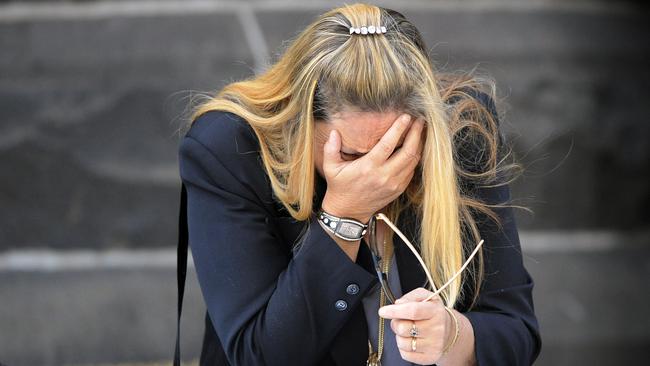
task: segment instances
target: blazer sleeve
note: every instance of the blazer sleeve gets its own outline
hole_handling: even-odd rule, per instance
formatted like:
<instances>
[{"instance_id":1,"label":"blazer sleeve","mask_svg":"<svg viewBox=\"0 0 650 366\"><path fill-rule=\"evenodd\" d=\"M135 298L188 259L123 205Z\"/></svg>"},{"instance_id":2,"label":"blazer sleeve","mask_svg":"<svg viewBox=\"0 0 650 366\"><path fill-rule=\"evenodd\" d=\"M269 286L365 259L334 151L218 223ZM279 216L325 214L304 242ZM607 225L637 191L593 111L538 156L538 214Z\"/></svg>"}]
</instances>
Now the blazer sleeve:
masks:
<instances>
[{"instance_id":1,"label":"blazer sleeve","mask_svg":"<svg viewBox=\"0 0 650 366\"><path fill-rule=\"evenodd\" d=\"M237 153L243 142L252 140L242 122L233 121L222 113L208 112L197 119L188 133L183 137L179 149L180 176L187 188L189 242L201 290L213 325L231 365L302 365L317 364L342 326L346 323L364 295L377 280L375 276L350 259L312 217L301 248L294 257L271 227L274 223L260 198L261 188L253 183L264 181L260 164L252 164L260 155ZM347 294L346 287L351 284L357 284L360 290L355 294Z\"/></svg>"},{"instance_id":2,"label":"blazer sleeve","mask_svg":"<svg viewBox=\"0 0 650 366\"><path fill-rule=\"evenodd\" d=\"M493 209L502 222L502 229L482 215L478 215L478 225L481 236L485 241L483 247L485 262L484 280L475 307L464 313L472 325L475 339L475 353L478 366L515 365L531 365L539 355L541 348L541 340L538 323L535 315L532 294L534 281L522 263L522 254L513 209L509 207ZM474 194L486 203L493 204L504 203L510 199L510 189L507 184L496 187L478 187ZM499 121L492 99L483 93L478 96ZM499 138L503 139L502 131Z\"/></svg>"}]
</instances>

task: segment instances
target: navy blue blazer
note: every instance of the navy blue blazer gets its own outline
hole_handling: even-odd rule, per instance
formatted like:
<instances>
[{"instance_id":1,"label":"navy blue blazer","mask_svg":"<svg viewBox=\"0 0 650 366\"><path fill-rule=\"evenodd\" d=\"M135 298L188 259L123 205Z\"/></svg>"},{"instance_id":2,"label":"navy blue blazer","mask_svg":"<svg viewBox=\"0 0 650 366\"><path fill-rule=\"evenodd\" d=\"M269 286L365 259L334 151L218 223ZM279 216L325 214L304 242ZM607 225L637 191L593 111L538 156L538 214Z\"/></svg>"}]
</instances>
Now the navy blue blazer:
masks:
<instances>
[{"instance_id":1,"label":"navy blue blazer","mask_svg":"<svg viewBox=\"0 0 650 366\"><path fill-rule=\"evenodd\" d=\"M352 261L313 218L305 222L295 221L274 198L269 181L261 164L258 139L245 120L229 112L211 111L199 117L182 139L179 149L180 175L187 191L187 220L190 246L206 308L205 329L200 365L326 365L355 366L364 365L368 356L368 331L361 299L378 285L369 250L362 242L356 262ZM489 220L479 220L486 262L485 277L477 304L468 310L469 296L455 308L468 317L474 329L477 365L531 365L541 350L541 340L532 298L533 280L523 265L518 235L511 207L495 210L503 221L502 231ZM406 245L395 235L395 253L404 294L424 285L427 278ZM510 196L508 185L495 188L478 189L477 194L490 203L504 202ZM412 213L402 214L398 226L412 238L416 224ZM326 189L326 181L317 174L315 210L319 207ZM303 229L306 235L301 248L295 254L290 248ZM466 287L469 295L473 289Z\"/></svg>"}]
</instances>

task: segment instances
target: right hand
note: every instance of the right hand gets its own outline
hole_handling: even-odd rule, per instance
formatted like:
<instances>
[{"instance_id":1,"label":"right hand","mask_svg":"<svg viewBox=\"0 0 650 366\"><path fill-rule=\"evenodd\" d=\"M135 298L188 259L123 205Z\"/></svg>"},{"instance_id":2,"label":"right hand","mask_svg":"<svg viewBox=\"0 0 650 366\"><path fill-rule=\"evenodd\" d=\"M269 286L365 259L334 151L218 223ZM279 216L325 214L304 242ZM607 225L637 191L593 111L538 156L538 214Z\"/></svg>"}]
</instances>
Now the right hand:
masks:
<instances>
[{"instance_id":1,"label":"right hand","mask_svg":"<svg viewBox=\"0 0 650 366\"><path fill-rule=\"evenodd\" d=\"M327 189L321 207L324 211L340 217L350 217L365 223L369 221L373 214L386 206L404 192L411 180L421 156L423 147L422 138L422 132L424 128L424 121L420 118L413 122L411 115L403 114L395 120L391 126L376 145L364 156L352 161L345 161L340 157L341 138L337 130L331 130L328 142L324 145L323 170L327 184ZM402 147L395 151L395 147L406 130L408 130Z\"/></svg>"}]
</instances>

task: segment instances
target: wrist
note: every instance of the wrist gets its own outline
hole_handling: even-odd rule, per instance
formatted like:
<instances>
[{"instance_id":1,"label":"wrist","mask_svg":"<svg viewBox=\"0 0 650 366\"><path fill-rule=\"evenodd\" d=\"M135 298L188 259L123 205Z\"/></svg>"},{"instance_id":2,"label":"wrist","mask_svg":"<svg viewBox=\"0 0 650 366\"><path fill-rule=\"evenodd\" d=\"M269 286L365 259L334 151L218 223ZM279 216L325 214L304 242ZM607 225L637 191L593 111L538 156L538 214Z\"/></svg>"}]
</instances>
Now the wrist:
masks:
<instances>
[{"instance_id":1,"label":"wrist","mask_svg":"<svg viewBox=\"0 0 650 366\"><path fill-rule=\"evenodd\" d=\"M358 241L367 233L368 225L356 220L352 218L340 217L331 214L321 209L318 214L317 219L324 226L327 231L340 238L347 241Z\"/></svg>"},{"instance_id":2,"label":"wrist","mask_svg":"<svg viewBox=\"0 0 650 366\"><path fill-rule=\"evenodd\" d=\"M327 213L339 217L346 218L350 218L361 222L366 224L370 221L371 215L360 213L355 213L348 209L340 208L330 200L328 198L326 194L321 205L321 209Z\"/></svg>"}]
</instances>

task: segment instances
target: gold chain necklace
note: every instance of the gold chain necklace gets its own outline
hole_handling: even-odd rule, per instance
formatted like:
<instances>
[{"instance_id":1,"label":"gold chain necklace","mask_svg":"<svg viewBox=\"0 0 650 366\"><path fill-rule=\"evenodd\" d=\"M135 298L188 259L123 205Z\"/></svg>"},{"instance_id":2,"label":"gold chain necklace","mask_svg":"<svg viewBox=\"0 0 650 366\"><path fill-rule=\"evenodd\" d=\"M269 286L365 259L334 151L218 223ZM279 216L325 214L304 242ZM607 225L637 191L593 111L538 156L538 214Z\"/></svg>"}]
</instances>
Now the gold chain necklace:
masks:
<instances>
[{"instance_id":1,"label":"gold chain necklace","mask_svg":"<svg viewBox=\"0 0 650 366\"><path fill-rule=\"evenodd\" d=\"M374 352L371 344L370 339L368 340L369 352L369 356L365 366L381 366L381 358L383 351L384 325L384 319L379 315L378 342L378 352ZM392 253L388 254L388 247L387 243L385 230L384 229L383 240L383 250L382 254L383 264L382 272L386 274L388 273L391 262L391 257ZM383 307L385 304L385 295L383 290L380 286L380 307Z\"/></svg>"}]
</instances>

